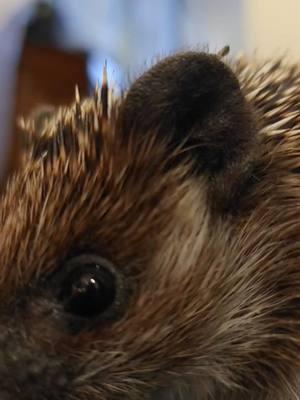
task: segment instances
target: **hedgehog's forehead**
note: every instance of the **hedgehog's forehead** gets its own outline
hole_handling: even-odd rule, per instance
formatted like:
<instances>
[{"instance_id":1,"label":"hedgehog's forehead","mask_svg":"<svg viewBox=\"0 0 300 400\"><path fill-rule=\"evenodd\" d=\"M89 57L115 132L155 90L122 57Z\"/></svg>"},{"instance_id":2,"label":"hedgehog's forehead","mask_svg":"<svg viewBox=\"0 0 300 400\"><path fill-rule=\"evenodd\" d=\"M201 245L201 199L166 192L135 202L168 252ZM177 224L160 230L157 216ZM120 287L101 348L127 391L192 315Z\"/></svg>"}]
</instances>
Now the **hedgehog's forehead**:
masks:
<instances>
[{"instance_id":1,"label":"hedgehog's forehead","mask_svg":"<svg viewBox=\"0 0 300 400\"><path fill-rule=\"evenodd\" d=\"M76 102L68 107L61 107L49 118L44 121L43 128L38 130L34 120L23 121L21 125L27 150L26 155L26 161L38 160L42 158L47 160L58 159L62 161L70 155L76 156L85 152L87 157L91 158L95 155L99 155L103 142L115 143L118 139L116 133L116 126L119 110L119 102L115 101L111 103L108 110L104 110L102 104L93 99L87 99L81 102Z\"/></svg>"}]
</instances>

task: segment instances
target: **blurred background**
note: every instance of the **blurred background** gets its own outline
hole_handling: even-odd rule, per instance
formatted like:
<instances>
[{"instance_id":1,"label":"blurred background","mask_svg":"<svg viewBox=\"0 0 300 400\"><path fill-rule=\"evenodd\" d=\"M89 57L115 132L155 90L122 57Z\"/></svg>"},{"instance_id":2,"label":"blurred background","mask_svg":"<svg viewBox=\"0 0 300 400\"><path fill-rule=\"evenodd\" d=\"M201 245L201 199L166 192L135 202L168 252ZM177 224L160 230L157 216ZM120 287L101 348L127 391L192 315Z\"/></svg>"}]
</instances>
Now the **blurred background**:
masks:
<instances>
[{"instance_id":1,"label":"blurred background","mask_svg":"<svg viewBox=\"0 0 300 400\"><path fill-rule=\"evenodd\" d=\"M285 53L296 60L300 59L300 44L298 38L298 24L300 9L299 0L192 0L0 0L0 167L9 158L8 146L13 140L13 135L7 134L14 131L16 116L21 115L27 116L38 104L45 103L55 105L69 103L74 96L74 87L77 82L84 97L101 77L103 63L107 61L109 79L119 88L125 88L129 79L139 74L159 56L167 55L179 49L200 49L208 45L211 51L216 51L229 44L233 55L241 51L248 53L258 49L262 56Z\"/></svg>"}]
</instances>

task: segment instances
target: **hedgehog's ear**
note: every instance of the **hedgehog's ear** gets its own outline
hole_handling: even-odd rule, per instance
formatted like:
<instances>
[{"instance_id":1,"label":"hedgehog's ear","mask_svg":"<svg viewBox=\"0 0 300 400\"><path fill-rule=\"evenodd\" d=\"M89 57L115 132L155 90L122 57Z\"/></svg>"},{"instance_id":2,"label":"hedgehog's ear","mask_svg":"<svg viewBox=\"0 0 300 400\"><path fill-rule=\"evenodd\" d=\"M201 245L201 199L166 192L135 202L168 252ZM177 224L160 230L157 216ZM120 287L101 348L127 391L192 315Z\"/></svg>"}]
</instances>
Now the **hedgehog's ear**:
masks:
<instances>
[{"instance_id":1,"label":"hedgehog's ear","mask_svg":"<svg viewBox=\"0 0 300 400\"><path fill-rule=\"evenodd\" d=\"M252 148L255 141L256 128L253 117L244 98L237 79L231 69L224 64L219 56L204 53L188 52L164 59L139 78L130 88L124 100L122 116L122 120L125 131L133 129L141 134L148 134L152 132L157 132L162 135L167 135L171 144L175 146L182 145L188 155L195 160L194 165L199 173L215 174L244 159Z\"/></svg>"}]
</instances>

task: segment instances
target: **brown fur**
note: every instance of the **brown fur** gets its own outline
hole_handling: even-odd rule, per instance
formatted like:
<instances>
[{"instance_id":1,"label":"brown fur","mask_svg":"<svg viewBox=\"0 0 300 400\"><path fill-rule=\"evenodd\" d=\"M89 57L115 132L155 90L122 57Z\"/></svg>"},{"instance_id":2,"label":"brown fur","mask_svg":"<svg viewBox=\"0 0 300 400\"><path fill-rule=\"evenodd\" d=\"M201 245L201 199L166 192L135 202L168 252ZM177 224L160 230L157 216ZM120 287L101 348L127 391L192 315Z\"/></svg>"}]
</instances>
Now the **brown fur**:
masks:
<instances>
[{"instance_id":1,"label":"brown fur","mask_svg":"<svg viewBox=\"0 0 300 400\"><path fill-rule=\"evenodd\" d=\"M278 400L300 400L300 271L299 266L300 172L300 68L279 62L259 63L256 59L227 61L228 67L216 57L203 54L188 53L169 58L141 77L121 100L112 101L108 118L98 89L94 99L78 100L73 105L54 114L44 126L40 122L36 130L32 121L24 125L28 143L17 172L11 178L1 197L0 208L1 231L0 280L1 313L0 322L0 398L4 400L96 400L123 399ZM55 295L56 274L62 272L67 259L82 253L96 253L111 261L124 275L128 292L121 314L114 321L98 320L88 329L84 324L74 331L70 328L69 319Z\"/></svg>"}]
</instances>

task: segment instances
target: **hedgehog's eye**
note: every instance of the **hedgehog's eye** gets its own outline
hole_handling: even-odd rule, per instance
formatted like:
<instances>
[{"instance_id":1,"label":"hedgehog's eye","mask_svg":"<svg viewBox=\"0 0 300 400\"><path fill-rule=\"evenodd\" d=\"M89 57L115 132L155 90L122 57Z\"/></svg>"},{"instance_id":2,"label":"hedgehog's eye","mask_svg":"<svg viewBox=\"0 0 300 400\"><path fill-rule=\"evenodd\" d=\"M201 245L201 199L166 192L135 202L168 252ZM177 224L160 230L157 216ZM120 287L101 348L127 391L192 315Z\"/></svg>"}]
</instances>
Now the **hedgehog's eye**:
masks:
<instances>
[{"instance_id":1,"label":"hedgehog's eye","mask_svg":"<svg viewBox=\"0 0 300 400\"><path fill-rule=\"evenodd\" d=\"M92 255L83 255L74 258L67 262L63 267L64 271L63 276L60 280L60 291L58 297L64 307L65 311L76 316L87 318L91 318L106 314L113 309L115 310L120 303L121 293L123 290L123 283L119 273L116 270L108 261L100 257Z\"/></svg>"}]
</instances>

